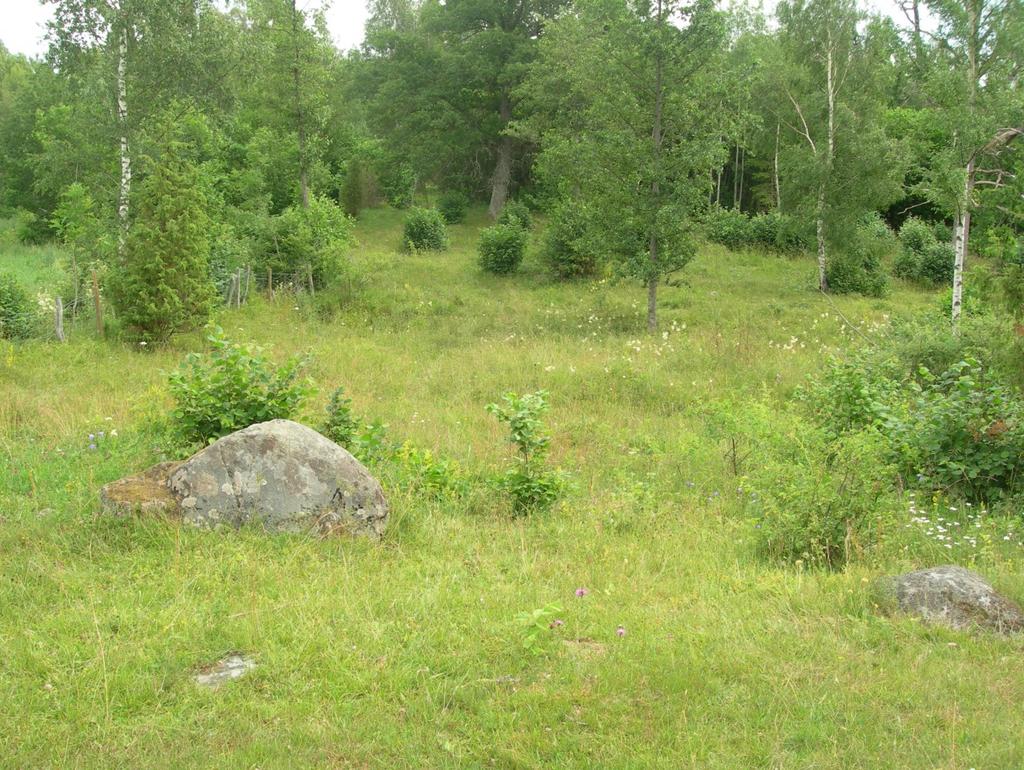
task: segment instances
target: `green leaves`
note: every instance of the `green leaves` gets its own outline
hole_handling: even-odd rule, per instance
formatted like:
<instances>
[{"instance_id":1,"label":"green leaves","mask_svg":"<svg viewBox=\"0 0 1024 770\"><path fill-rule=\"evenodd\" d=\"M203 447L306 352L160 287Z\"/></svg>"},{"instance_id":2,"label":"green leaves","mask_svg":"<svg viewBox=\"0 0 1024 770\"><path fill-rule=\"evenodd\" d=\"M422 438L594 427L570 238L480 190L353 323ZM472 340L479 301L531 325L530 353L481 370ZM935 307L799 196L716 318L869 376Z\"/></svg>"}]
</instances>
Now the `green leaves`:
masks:
<instances>
[{"instance_id":1,"label":"green leaves","mask_svg":"<svg viewBox=\"0 0 1024 770\"><path fill-rule=\"evenodd\" d=\"M188 445L203 444L255 423L293 416L314 390L311 381L298 379L308 359L295 356L276 368L265 358L261 349L254 345L245 345L229 340L220 328L214 328L208 338L213 350L208 354L190 353L179 368L169 376L169 389L176 402L172 415L172 422L183 443Z\"/></svg>"},{"instance_id":2,"label":"green leaves","mask_svg":"<svg viewBox=\"0 0 1024 770\"><path fill-rule=\"evenodd\" d=\"M550 445L550 437L543 432L541 417L548 407L546 390L520 396L510 392L503 397L503 404L492 403L486 406L486 410L509 427L510 436L509 441L516 446L518 453L511 468L497 478L498 485L512 498L514 514L519 515L549 508L558 498L565 487L565 477L559 470L551 470L546 467L545 461Z\"/></svg>"}]
</instances>

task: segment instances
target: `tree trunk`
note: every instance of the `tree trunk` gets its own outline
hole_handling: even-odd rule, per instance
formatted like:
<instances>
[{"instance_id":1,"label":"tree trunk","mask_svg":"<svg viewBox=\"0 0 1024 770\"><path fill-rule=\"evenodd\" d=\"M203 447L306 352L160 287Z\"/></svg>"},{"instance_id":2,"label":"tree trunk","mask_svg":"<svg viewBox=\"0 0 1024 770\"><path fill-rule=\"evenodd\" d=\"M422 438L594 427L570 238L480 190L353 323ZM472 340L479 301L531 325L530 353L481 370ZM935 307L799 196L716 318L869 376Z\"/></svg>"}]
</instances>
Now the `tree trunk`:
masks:
<instances>
[{"instance_id":1,"label":"tree trunk","mask_svg":"<svg viewBox=\"0 0 1024 770\"><path fill-rule=\"evenodd\" d=\"M951 311L951 319L954 329L957 330L962 311L963 277L965 261L968 245L971 214L970 208L975 178L974 159L968 163L966 171L963 198L957 209L954 227L954 247L955 255Z\"/></svg>"},{"instance_id":2,"label":"tree trunk","mask_svg":"<svg viewBox=\"0 0 1024 770\"><path fill-rule=\"evenodd\" d=\"M781 197L779 173L779 154L780 142L781 122L777 122L777 126L774 157L773 168L773 187L775 195L775 208L781 212Z\"/></svg>"},{"instance_id":3,"label":"tree trunk","mask_svg":"<svg viewBox=\"0 0 1024 770\"><path fill-rule=\"evenodd\" d=\"M488 211L492 219L496 219L500 216L508 197L508 192L511 180L513 153L513 138L503 135L499 142L495 169L492 179L492 192ZM511 119L511 103L507 95L503 93L499 107L503 130Z\"/></svg>"},{"instance_id":4,"label":"tree trunk","mask_svg":"<svg viewBox=\"0 0 1024 770\"><path fill-rule=\"evenodd\" d=\"M733 209L738 209L739 205L739 177L740 155L740 148L738 142L735 146L733 166Z\"/></svg>"},{"instance_id":5,"label":"tree trunk","mask_svg":"<svg viewBox=\"0 0 1024 770\"><path fill-rule=\"evenodd\" d=\"M820 181L816 209L816 232L819 279L819 287L822 292L828 292L827 272L825 215L827 207L827 187L831 177L835 148L835 101L836 93L833 69L834 64L831 31L829 29L828 38L826 79L827 93L828 141L825 161L824 178Z\"/></svg>"},{"instance_id":6,"label":"tree trunk","mask_svg":"<svg viewBox=\"0 0 1024 770\"><path fill-rule=\"evenodd\" d=\"M739 166L739 190L737 210L742 211L743 209L742 202L743 204L745 167L745 149L741 148Z\"/></svg>"},{"instance_id":7,"label":"tree trunk","mask_svg":"<svg viewBox=\"0 0 1024 770\"><path fill-rule=\"evenodd\" d=\"M292 0L292 30L294 50L293 75L295 94L295 101L299 157L299 179L301 203L304 209L309 207L309 195L308 166L304 114L301 97L301 86L300 71L298 11L296 7L296 0Z\"/></svg>"},{"instance_id":8,"label":"tree trunk","mask_svg":"<svg viewBox=\"0 0 1024 770\"><path fill-rule=\"evenodd\" d=\"M660 159L662 147L662 118L664 93L663 82L663 64L660 46L656 61L655 82L655 97L652 133L652 146L654 177L651 184L652 203L656 212L660 207L660 186L658 176L660 172ZM647 311L647 332L654 333L657 328L657 289L660 278L659 249L656 218L651 224L649 247L650 270L647 281L648 306ZM658 25L664 24L663 11L663 0L658 0Z\"/></svg>"},{"instance_id":9,"label":"tree trunk","mask_svg":"<svg viewBox=\"0 0 1024 770\"><path fill-rule=\"evenodd\" d=\"M822 292L828 292L828 287L826 269L826 257L825 224L824 218L826 199L825 185L823 181L820 185L816 207L816 226L817 256L819 279L819 287Z\"/></svg>"},{"instance_id":10,"label":"tree trunk","mask_svg":"<svg viewBox=\"0 0 1024 770\"><path fill-rule=\"evenodd\" d=\"M120 33L117 75L117 111L120 136L120 162L121 168L118 201L118 220L119 224L118 251L119 256L123 255L129 224L129 203L132 174L131 158L128 137L128 110L126 82L128 46L128 21L124 19Z\"/></svg>"}]
</instances>

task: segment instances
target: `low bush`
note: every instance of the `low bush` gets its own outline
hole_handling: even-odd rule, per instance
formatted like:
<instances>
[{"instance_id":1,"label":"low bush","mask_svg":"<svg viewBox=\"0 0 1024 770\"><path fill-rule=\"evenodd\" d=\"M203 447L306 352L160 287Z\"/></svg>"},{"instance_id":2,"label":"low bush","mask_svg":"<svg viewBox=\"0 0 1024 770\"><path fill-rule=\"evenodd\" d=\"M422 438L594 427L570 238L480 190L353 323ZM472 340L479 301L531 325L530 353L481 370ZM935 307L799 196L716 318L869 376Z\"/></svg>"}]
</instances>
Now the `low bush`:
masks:
<instances>
[{"instance_id":1,"label":"low bush","mask_svg":"<svg viewBox=\"0 0 1024 770\"><path fill-rule=\"evenodd\" d=\"M812 244L808 239L807 234L794 219L777 211L764 212L751 216L737 210L715 207L709 211L705 217L705 234L709 241L723 245L732 250L738 250L744 248L759 248L780 253L795 253L810 249Z\"/></svg>"},{"instance_id":2,"label":"low bush","mask_svg":"<svg viewBox=\"0 0 1024 770\"><path fill-rule=\"evenodd\" d=\"M532 230L532 216L529 207L524 203L519 201L511 200L505 204L497 220L498 224L517 226L525 230Z\"/></svg>"},{"instance_id":3,"label":"low bush","mask_svg":"<svg viewBox=\"0 0 1024 770\"><path fill-rule=\"evenodd\" d=\"M934 242L920 255L918 278L921 282L933 285L940 285L952 282L954 270L955 254L953 247L949 244L944 242Z\"/></svg>"},{"instance_id":4,"label":"low bush","mask_svg":"<svg viewBox=\"0 0 1024 770\"><path fill-rule=\"evenodd\" d=\"M479 263L482 269L493 274L503 275L513 273L522 262L528 238L527 231L514 224L498 224L482 230L479 245Z\"/></svg>"},{"instance_id":5,"label":"low bush","mask_svg":"<svg viewBox=\"0 0 1024 770\"><path fill-rule=\"evenodd\" d=\"M896 277L928 285L939 285L950 282L952 278L955 255L952 246L945 240L939 240L936 236L934 227L923 221L911 216L903 224L899 233L900 251L893 263L893 272Z\"/></svg>"},{"instance_id":6,"label":"low bush","mask_svg":"<svg viewBox=\"0 0 1024 770\"><path fill-rule=\"evenodd\" d=\"M321 428L321 432L328 438L344 448L351 448L360 428L359 420L353 412L351 400L344 395L344 389L339 386L332 393L326 408L326 419Z\"/></svg>"},{"instance_id":7,"label":"low bush","mask_svg":"<svg viewBox=\"0 0 1024 770\"><path fill-rule=\"evenodd\" d=\"M546 459L550 446L550 438L544 433L541 417L548 408L547 395L545 391L520 395L509 393L504 396L502 404L492 403L485 408L502 423L508 425L510 434L509 441L516 449L513 466L498 477L497 482L500 489L510 496L514 514L521 515L550 508L564 490L565 482L561 472L547 468Z\"/></svg>"},{"instance_id":8,"label":"low bush","mask_svg":"<svg viewBox=\"0 0 1024 770\"><path fill-rule=\"evenodd\" d=\"M24 289L17 281L13 275L6 273L0 273L0 339L16 340L30 337L36 325L37 315L37 309L35 304Z\"/></svg>"},{"instance_id":9,"label":"low bush","mask_svg":"<svg viewBox=\"0 0 1024 770\"><path fill-rule=\"evenodd\" d=\"M882 262L895 248L895 238L892 232L878 216L871 216L858 224L845 248L833 252L827 264L826 275L830 291L838 294L858 293L874 297L884 296L887 289L887 281Z\"/></svg>"},{"instance_id":10,"label":"low bush","mask_svg":"<svg viewBox=\"0 0 1024 770\"><path fill-rule=\"evenodd\" d=\"M293 280L296 285L305 285L311 272L315 287L324 287L344 266L348 251L354 242L354 222L335 202L320 196L312 196L308 207L291 206L270 222L271 231L269 242L264 242L262 266L273 268L275 281Z\"/></svg>"},{"instance_id":11,"label":"low bush","mask_svg":"<svg viewBox=\"0 0 1024 770\"><path fill-rule=\"evenodd\" d=\"M1024 464L1024 403L1019 394L998 381L973 358L956 363L937 377L926 371L922 374L925 383L910 382L910 395L904 408L887 421L887 430L903 472L921 486L932 489L955 490L974 500L988 500L1019 488Z\"/></svg>"},{"instance_id":12,"label":"low bush","mask_svg":"<svg viewBox=\"0 0 1024 770\"><path fill-rule=\"evenodd\" d=\"M735 209L725 209L717 207L708 212L705 222L706 237L711 241L723 245L732 250L736 250L746 247L753 243L754 230L750 218L740 211Z\"/></svg>"},{"instance_id":13,"label":"low bush","mask_svg":"<svg viewBox=\"0 0 1024 770\"><path fill-rule=\"evenodd\" d=\"M437 207L446 224L455 224L463 222L465 218L469 204L469 199L467 195L460 191L449 191L440 196Z\"/></svg>"},{"instance_id":14,"label":"low bush","mask_svg":"<svg viewBox=\"0 0 1024 770\"><path fill-rule=\"evenodd\" d=\"M999 340L1012 332L995 330L990 324L977 328L965 327L965 335L956 338L947 330L928 333L929 325L914 324L912 330L896 328L885 349L862 352L847 359L830 361L800 394L811 415L829 440L838 441L859 431L874 430L884 438L888 460L903 476L904 484L963 496L973 500L991 501L1021 492L1024 485L1024 398L1004 381L1007 370ZM1003 368L981 363L972 352L1000 362ZM934 374L922 361L942 366L951 359L955 360Z\"/></svg>"},{"instance_id":15,"label":"low bush","mask_svg":"<svg viewBox=\"0 0 1024 770\"><path fill-rule=\"evenodd\" d=\"M416 251L442 251L448 248L448 236L445 221L440 212L435 209L426 209L417 207L411 209L406 217L404 227L404 241L407 248Z\"/></svg>"},{"instance_id":16,"label":"low bush","mask_svg":"<svg viewBox=\"0 0 1024 770\"><path fill-rule=\"evenodd\" d=\"M786 436L788 449L766 457L752 476L744 480L743 492L750 492L750 505L756 516L756 543L766 559L836 569L879 546L896 517L898 502L893 492L894 470L888 461L885 443L877 432L869 430L848 434L831 443L810 425L799 433Z\"/></svg>"},{"instance_id":17,"label":"low bush","mask_svg":"<svg viewBox=\"0 0 1024 770\"><path fill-rule=\"evenodd\" d=\"M230 341L218 327L207 337L213 349L207 354L190 353L181 365L169 378L169 389L176 403L171 415L173 428L185 446L201 445L250 425L268 420L293 417L313 390L311 381L299 378L307 360L301 357L293 357L280 366L273 365L259 347Z\"/></svg>"},{"instance_id":18,"label":"low bush","mask_svg":"<svg viewBox=\"0 0 1024 770\"><path fill-rule=\"evenodd\" d=\"M563 280L570 279L592 277L598 272L599 262L593 250L588 248L585 241L586 227L585 217L579 207L571 203L562 203L550 217L545 233L542 257L548 268L556 277Z\"/></svg>"}]
</instances>

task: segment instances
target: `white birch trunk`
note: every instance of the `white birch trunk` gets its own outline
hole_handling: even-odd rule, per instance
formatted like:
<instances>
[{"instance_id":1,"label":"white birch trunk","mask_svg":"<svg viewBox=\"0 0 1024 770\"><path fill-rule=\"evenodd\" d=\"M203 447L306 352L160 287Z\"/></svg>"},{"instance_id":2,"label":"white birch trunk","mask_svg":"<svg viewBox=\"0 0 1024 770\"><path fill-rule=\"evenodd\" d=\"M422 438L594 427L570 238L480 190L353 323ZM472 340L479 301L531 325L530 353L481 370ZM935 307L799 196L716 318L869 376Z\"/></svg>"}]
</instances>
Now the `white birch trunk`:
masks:
<instances>
[{"instance_id":1,"label":"white birch trunk","mask_svg":"<svg viewBox=\"0 0 1024 770\"><path fill-rule=\"evenodd\" d=\"M954 250L955 254L951 310L951 321L956 331L962 312L964 266L968 245L971 214L970 210L973 193L975 171L973 158L968 164L965 176L963 198L958 206L954 226Z\"/></svg>"},{"instance_id":2,"label":"white birch trunk","mask_svg":"<svg viewBox=\"0 0 1024 770\"><path fill-rule=\"evenodd\" d=\"M777 126L773 169L773 184L775 195L775 206L777 210L781 211L781 197L779 171L779 155L781 126L781 122L777 122Z\"/></svg>"},{"instance_id":3,"label":"white birch trunk","mask_svg":"<svg viewBox=\"0 0 1024 770\"><path fill-rule=\"evenodd\" d=\"M120 159L121 169L118 202L118 219L120 228L118 242L119 255L123 251L129 225L129 204L132 175L131 157L128 136L128 107L126 82L128 47L128 26L125 20L120 33L117 79L117 108L120 136Z\"/></svg>"}]
</instances>

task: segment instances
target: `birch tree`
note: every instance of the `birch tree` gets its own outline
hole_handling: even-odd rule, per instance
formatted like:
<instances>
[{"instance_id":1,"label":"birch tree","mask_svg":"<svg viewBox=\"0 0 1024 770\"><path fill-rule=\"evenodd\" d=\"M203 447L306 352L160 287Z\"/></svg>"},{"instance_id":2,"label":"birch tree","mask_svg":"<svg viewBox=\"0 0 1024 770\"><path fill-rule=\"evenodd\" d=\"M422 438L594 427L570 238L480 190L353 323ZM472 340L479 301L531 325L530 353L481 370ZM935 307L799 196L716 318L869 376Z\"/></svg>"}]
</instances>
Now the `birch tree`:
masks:
<instances>
[{"instance_id":1,"label":"birch tree","mask_svg":"<svg viewBox=\"0 0 1024 770\"><path fill-rule=\"evenodd\" d=\"M947 145L932 165L923 187L930 198L952 212L954 223L953 243L955 256L950 320L956 328L962 313L964 270L969 247L972 212L979 206L979 188L1002 186L1006 171L1001 159L1010 144L1024 133L1024 95L1021 90L1021 76L1024 71L1024 7L1016 0L929 0L928 7L940 22L936 43L938 66L933 71L929 84L933 119L946 129Z\"/></svg>"},{"instance_id":2,"label":"birch tree","mask_svg":"<svg viewBox=\"0 0 1024 770\"><path fill-rule=\"evenodd\" d=\"M656 329L658 284L687 264L695 252L691 232L694 210L704 205L712 170L724 159L720 139L723 127L708 106L717 102L712 76L725 39L725 22L709 0L687 3L676 0L585 0L576 4L575 11L551 25L541 47L542 53L523 92L538 114L520 129L541 143L540 172L565 197L575 198L585 215L591 248L613 260L625 274L641 280L647 288L647 328Z\"/></svg>"},{"instance_id":3,"label":"birch tree","mask_svg":"<svg viewBox=\"0 0 1024 770\"><path fill-rule=\"evenodd\" d=\"M842 226L866 211L889 202L897 193L895 158L879 119L883 105L883 91L879 83L883 51L877 47L854 0L796 0L779 4L779 60L773 63L774 85L779 96L775 115L789 145L788 175L803 209L810 212L814 222L819 290L828 291L827 273L829 241L838 239Z\"/></svg>"}]
</instances>

